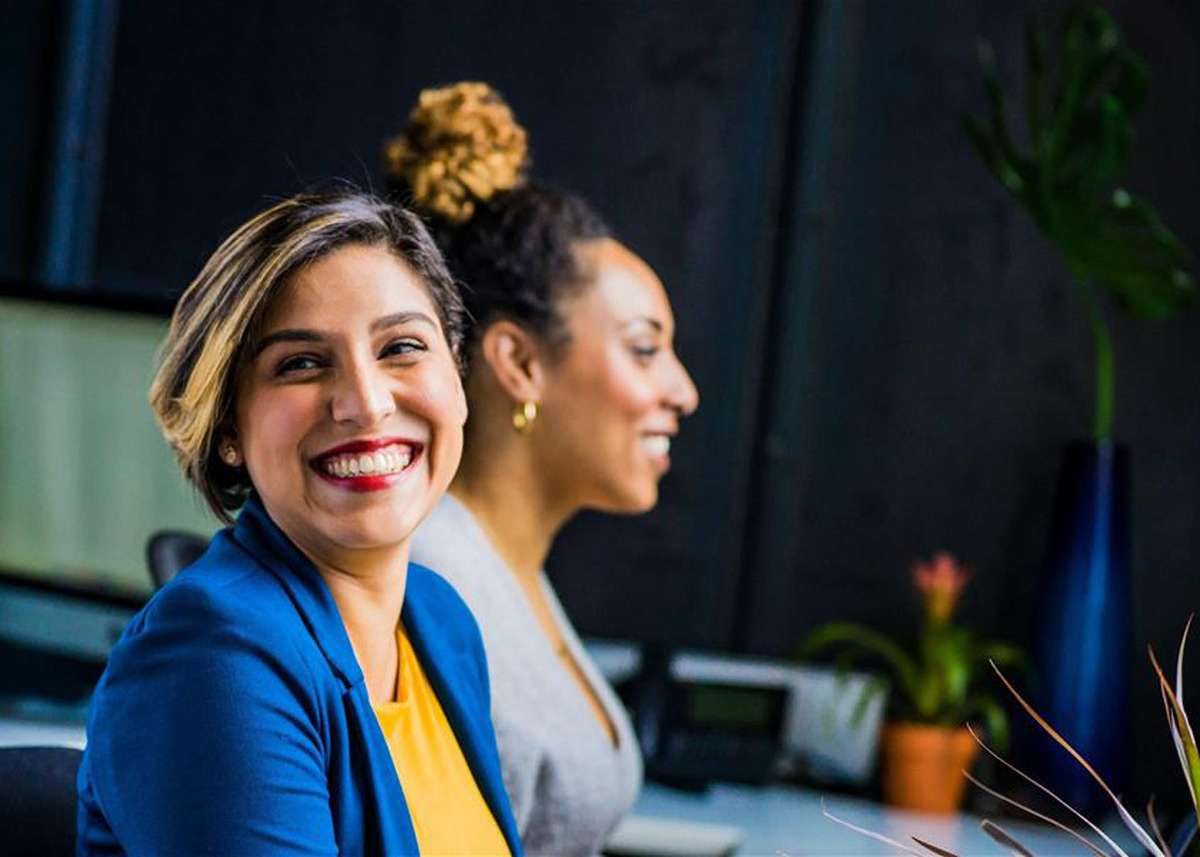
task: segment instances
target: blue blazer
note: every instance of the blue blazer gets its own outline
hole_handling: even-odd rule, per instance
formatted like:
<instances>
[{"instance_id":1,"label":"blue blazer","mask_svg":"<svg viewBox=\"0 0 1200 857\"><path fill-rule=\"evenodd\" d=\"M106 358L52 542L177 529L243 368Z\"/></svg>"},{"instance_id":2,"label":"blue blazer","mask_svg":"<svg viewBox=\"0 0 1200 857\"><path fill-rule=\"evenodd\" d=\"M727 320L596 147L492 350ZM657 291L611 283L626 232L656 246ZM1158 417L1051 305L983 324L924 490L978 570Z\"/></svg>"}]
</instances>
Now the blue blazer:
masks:
<instances>
[{"instance_id":1,"label":"blue blazer","mask_svg":"<svg viewBox=\"0 0 1200 857\"><path fill-rule=\"evenodd\" d=\"M418 854L418 844L393 761L369 700L365 683L334 600L319 573L252 499L233 527L218 533L203 557L155 595L125 630L96 689L89 716L87 748L79 773L78 851L82 854ZM489 711L489 688L483 644L471 614L450 586L428 569L410 564L402 620L487 804L514 854L522 852L502 777Z\"/></svg>"}]
</instances>

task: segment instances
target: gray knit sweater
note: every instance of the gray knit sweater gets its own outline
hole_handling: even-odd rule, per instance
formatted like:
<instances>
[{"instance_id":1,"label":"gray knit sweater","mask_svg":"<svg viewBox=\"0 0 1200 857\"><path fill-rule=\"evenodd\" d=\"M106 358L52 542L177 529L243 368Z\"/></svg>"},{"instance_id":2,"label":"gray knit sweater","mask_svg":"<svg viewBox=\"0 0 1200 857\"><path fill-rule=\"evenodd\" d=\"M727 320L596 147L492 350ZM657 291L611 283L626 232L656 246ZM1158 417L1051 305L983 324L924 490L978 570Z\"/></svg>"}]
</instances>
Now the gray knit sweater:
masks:
<instances>
[{"instance_id":1,"label":"gray knit sweater","mask_svg":"<svg viewBox=\"0 0 1200 857\"><path fill-rule=\"evenodd\" d=\"M492 712L506 786L526 853L533 855L581 855L598 853L612 829L633 804L640 788L642 769L636 741L626 712L585 651L544 574L541 581L560 633L616 728L616 748L541 629L512 571L500 560L467 508L447 494L416 533L411 560L441 574L454 586L474 614L484 639L491 684Z\"/></svg>"}]
</instances>

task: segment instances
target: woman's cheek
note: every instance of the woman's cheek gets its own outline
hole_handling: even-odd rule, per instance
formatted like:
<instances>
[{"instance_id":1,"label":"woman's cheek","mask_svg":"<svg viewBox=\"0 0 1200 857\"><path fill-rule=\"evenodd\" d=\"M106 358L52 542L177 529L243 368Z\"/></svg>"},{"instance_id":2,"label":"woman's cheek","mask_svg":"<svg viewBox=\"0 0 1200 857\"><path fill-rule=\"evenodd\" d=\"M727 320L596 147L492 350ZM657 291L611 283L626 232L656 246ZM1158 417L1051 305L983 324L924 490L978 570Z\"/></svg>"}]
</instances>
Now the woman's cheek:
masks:
<instances>
[{"instance_id":1,"label":"woman's cheek","mask_svg":"<svg viewBox=\"0 0 1200 857\"><path fill-rule=\"evenodd\" d=\"M645 416L657 407L660 397L654 380L629 352L625 345L610 349L606 382L608 400L619 407L621 411L634 418Z\"/></svg>"},{"instance_id":2,"label":"woman's cheek","mask_svg":"<svg viewBox=\"0 0 1200 857\"><path fill-rule=\"evenodd\" d=\"M408 406L429 422L433 434L430 439L433 443L432 454L436 457L435 466L443 472L434 477L448 484L458 466L462 454L463 440L462 430L467 418L466 396L456 369L451 365L428 373L414 396L409 399Z\"/></svg>"},{"instance_id":3,"label":"woman's cheek","mask_svg":"<svg viewBox=\"0 0 1200 857\"><path fill-rule=\"evenodd\" d=\"M443 423L453 424L461 428L467 417L467 402L465 392L457 370L451 367L439 367L438 371L430 372L424 380L418 394L419 408L433 424Z\"/></svg>"},{"instance_id":4,"label":"woman's cheek","mask_svg":"<svg viewBox=\"0 0 1200 857\"><path fill-rule=\"evenodd\" d=\"M245 427L240 434L243 453L252 465L281 457L284 441L295 429L298 423L297 409L282 392L258 389L249 394L238 405L238 412L244 417L242 421Z\"/></svg>"},{"instance_id":5,"label":"woman's cheek","mask_svg":"<svg viewBox=\"0 0 1200 857\"><path fill-rule=\"evenodd\" d=\"M648 379L631 372L621 379L619 386L613 391L614 399L623 403L625 411L633 417L642 417L653 411L657 406L661 398L655 385Z\"/></svg>"}]
</instances>

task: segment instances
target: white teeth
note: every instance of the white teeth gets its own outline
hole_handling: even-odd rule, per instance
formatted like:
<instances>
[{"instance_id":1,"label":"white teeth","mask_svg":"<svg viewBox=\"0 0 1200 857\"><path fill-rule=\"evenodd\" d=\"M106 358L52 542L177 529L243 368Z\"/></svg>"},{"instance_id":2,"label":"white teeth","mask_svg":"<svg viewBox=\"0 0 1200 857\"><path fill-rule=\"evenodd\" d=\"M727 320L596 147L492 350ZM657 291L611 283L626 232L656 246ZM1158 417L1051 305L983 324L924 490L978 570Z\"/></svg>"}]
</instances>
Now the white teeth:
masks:
<instances>
[{"instance_id":1,"label":"white teeth","mask_svg":"<svg viewBox=\"0 0 1200 857\"><path fill-rule=\"evenodd\" d=\"M670 452L671 438L665 435L648 435L642 437L640 443L644 452L651 457L656 458L663 458L668 456Z\"/></svg>"},{"instance_id":2,"label":"white teeth","mask_svg":"<svg viewBox=\"0 0 1200 857\"><path fill-rule=\"evenodd\" d=\"M347 478L362 475L388 475L399 472L409 466L412 460L412 449L406 445L396 445L383 450L358 456L354 455L342 455L327 460L323 465L324 471L338 478Z\"/></svg>"}]
</instances>

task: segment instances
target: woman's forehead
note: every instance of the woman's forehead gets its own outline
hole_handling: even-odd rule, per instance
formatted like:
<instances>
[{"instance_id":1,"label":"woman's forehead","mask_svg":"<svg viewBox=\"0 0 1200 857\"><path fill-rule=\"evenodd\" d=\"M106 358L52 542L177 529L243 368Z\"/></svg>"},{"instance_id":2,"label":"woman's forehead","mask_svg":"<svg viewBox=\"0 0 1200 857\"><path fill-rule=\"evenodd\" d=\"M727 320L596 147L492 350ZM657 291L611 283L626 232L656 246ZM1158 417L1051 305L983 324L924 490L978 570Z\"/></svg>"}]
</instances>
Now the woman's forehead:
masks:
<instances>
[{"instance_id":1,"label":"woman's forehead","mask_svg":"<svg viewBox=\"0 0 1200 857\"><path fill-rule=\"evenodd\" d=\"M263 331L304 321L327 327L366 322L401 311L414 310L435 314L435 309L427 287L404 261L383 248L353 245L338 250L300 269L284 281L264 317Z\"/></svg>"},{"instance_id":2,"label":"woman's forehead","mask_svg":"<svg viewBox=\"0 0 1200 857\"><path fill-rule=\"evenodd\" d=\"M607 239L602 242L590 242L590 246L580 251L591 268L592 282L579 296L574 308L583 316L597 321L606 320L612 323L623 324L643 317L668 329L673 321L670 305L661 282L651 268L639 257L617 242Z\"/></svg>"}]
</instances>

